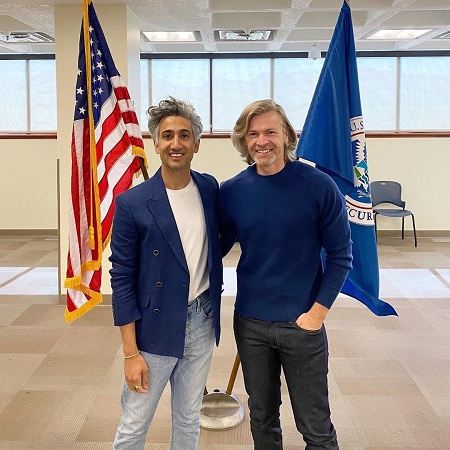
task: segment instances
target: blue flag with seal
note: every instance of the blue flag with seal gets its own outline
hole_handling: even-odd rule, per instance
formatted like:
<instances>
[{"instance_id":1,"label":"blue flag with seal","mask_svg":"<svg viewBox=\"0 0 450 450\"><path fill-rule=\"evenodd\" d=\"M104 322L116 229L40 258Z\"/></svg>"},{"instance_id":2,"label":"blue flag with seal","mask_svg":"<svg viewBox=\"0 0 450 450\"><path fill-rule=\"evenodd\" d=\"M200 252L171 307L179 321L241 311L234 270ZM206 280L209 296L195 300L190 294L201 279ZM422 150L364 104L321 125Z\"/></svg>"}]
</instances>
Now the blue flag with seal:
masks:
<instances>
[{"instance_id":1,"label":"blue flag with seal","mask_svg":"<svg viewBox=\"0 0 450 450\"><path fill-rule=\"evenodd\" d=\"M348 275L341 292L362 302L375 314L380 316L397 315L395 309L389 304L379 299L379 268L368 171L364 125L360 98L354 38L350 6L344 1L329 47L317 85L296 150L296 156L316 163L316 167L331 176L345 197L353 244L353 268Z\"/></svg>"}]
</instances>

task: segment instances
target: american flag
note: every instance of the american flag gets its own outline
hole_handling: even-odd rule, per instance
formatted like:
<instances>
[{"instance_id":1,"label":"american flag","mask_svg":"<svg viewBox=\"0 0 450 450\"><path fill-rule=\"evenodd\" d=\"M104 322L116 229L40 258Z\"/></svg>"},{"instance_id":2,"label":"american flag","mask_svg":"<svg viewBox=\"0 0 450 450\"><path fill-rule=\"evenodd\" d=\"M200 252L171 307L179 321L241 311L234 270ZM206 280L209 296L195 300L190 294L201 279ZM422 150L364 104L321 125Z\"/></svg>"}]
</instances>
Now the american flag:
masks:
<instances>
[{"instance_id":1,"label":"american flag","mask_svg":"<svg viewBox=\"0 0 450 450\"><path fill-rule=\"evenodd\" d=\"M115 66L91 0L83 0L83 11L84 15L80 36L76 98L71 150L72 160L71 191L69 209L69 248L66 280L64 285L67 289L67 305L65 313L66 322L70 322L82 316L94 306L102 301L101 286L101 271L102 253L110 239L116 196L131 186L133 177L139 173L142 164L145 170L146 163L141 132L128 90Z\"/></svg>"}]
</instances>

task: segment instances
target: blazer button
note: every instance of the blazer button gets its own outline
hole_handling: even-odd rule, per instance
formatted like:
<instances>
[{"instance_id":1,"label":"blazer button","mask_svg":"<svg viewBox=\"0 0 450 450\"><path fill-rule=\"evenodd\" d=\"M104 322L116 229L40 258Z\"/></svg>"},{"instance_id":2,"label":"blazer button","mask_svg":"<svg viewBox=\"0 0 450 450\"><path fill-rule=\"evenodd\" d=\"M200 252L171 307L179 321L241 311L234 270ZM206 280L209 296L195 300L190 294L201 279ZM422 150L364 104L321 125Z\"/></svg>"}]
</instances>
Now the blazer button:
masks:
<instances>
[{"instance_id":1,"label":"blazer button","mask_svg":"<svg viewBox=\"0 0 450 450\"><path fill-rule=\"evenodd\" d=\"M156 287L159 287L157 288L162 287L162 282L158 281L156 284Z\"/></svg>"},{"instance_id":2,"label":"blazer button","mask_svg":"<svg viewBox=\"0 0 450 450\"><path fill-rule=\"evenodd\" d=\"M160 313L160 309L159 308L155 308L154 311L154 313L159 314Z\"/></svg>"},{"instance_id":3,"label":"blazer button","mask_svg":"<svg viewBox=\"0 0 450 450\"><path fill-rule=\"evenodd\" d=\"M159 255L159 251L155 249L154 251L153 249L153 254L154 256L158 256Z\"/></svg>"}]
</instances>

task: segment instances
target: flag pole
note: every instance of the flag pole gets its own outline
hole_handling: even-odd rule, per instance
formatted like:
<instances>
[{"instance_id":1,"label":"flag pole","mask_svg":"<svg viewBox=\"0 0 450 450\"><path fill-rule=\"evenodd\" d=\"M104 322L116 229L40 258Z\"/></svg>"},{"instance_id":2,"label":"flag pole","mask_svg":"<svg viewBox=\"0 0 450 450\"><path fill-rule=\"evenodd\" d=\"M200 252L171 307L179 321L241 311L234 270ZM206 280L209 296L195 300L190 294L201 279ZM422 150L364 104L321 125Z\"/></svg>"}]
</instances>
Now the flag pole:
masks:
<instances>
[{"instance_id":1,"label":"flag pole","mask_svg":"<svg viewBox=\"0 0 450 450\"><path fill-rule=\"evenodd\" d=\"M94 181L96 178L96 171L97 163L93 114L92 109L92 99L91 95L92 91L92 81L90 75L86 77L87 101L89 125L90 151L90 207L89 230L89 248L93 250L95 247L95 234L93 222L94 218L94 205L97 205L96 194L94 186ZM85 62L86 74L91 74L91 63L89 37L89 27L88 6L91 0L82 0L83 16L83 26L84 40ZM99 261L101 258L99 253L99 255ZM96 236L99 237L100 233ZM100 251L100 245L98 247Z\"/></svg>"},{"instance_id":2,"label":"flag pole","mask_svg":"<svg viewBox=\"0 0 450 450\"><path fill-rule=\"evenodd\" d=\"M139 156L138 159L140 166L140 167L144 180L148 180L149 178L148 172L146 166L145 167L145 162L143 158Z\"/></svg>"}]
</instances>

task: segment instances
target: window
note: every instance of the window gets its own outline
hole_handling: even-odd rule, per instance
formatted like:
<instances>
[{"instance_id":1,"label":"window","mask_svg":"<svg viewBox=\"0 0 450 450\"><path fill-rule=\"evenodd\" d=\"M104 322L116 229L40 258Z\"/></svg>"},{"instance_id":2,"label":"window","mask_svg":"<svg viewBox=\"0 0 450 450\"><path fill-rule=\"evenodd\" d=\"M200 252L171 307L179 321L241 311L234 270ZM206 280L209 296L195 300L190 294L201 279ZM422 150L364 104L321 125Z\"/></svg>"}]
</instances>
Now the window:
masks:
<instances>
[{"instance_id":1,"label":"window","mask_svg":"<svg viewBox=\"0 0 450 450\"><path fill-rule=\"evenodd\" d=\"M27 62L24 60L0 60L0 72L1 76L0 89L0 130L13 132L16 131L28 131L27 118Z\"/></svg>"},{"instance_id":2,"label":"window","mask_svg":"<svg viewBox=\"0 0 450 450\"><path fill-rule=\"evenodd\" d=\"M270 59L266 58L256 58L252 59L244 58L236 59L214 59L212 73L212 114L213 118L212 125L212 131L231 131L239 115L247 104L253 101L263 99L270 98Z\"/></svg>"},{"instance_id":3,"label":"window","mask_svg":"<svg viewBox=\"0 0 450 450\"><path fill-rule=\"evenodd\" d=\"M401 59L400 72L400 128L404 130L450 130L450 57L406 57Z\"/></svg>"},{"instance_id":4,"label":"window","mask_svg":"<svg viewBox=\"0 0 450 450\"><path fill-rule=\"evenodd\" d=\"M56 101L56 73L55 60L40 59L42 60L0 60L0 131L21 132L55 131L57 118Z\"/></svg>"},{"instance_id":5,"label":"window","mask_svg":"<svg viewBox=\"0 0 450 450\"><path fill-rule=\"evenodd\" d=\"M174 60L168 59L156 59L151 62L152 83L151 90L151 104L154 105L169 95L189 102L193 105L201 119L205 131L209 131L210 122L209 95L209 82L210 76L208 59L178 59Z\"/></svg>"},{"instance_id":6,"label":"window","mask_svg":"<svg viewBox=\"0 0 450 450\"><path fill-rule=\"evenodd\" d=\"M56 90L56 72L54 60L29 60L30 78L30 131L53 131L57 129Z\"/></svg>"},{"instance_id":7,"label":"window","mask_svg":"<svg viewBox=\"0 0 450 450\"><path fill-rule=\"evenodd\" d=\"M291 123L296 130L301 130L304 124L309 107L311 102L324 60L322 59L313 60L305 58L280 58L274 60L274 100L283 107Z\"/></svg>"},{"instance_id":8,"label":"window","mask_svg":"<svg viewBox=\"0 0 450 450\"><path fill-rule=\"evenodd\" d=\"M359 83L362 108L365 129L373 131L386 130L396 130L396 98L397 58L391 57L379 57L375 58L367 57L357 58Z\"/></svg>"},{"instance_id":9,"label":"window","mask_svg":"<svg viewBox=\"0 0 450 450\"><path fill-rule=\"evenodd\" d=\"M180 58L170 55L140 60L141 85L139 117L142 131L147 131L147 109L169 95L191 102L202 119L205 132L230 132L243 108L255 100L272 98L284 108L295 129L301 131L317 84L324 59L312 60L285 54L280 57L262 57L255 55L230 56L206 54L202 57ZM450 131L450 56L434 56L431 52L429 56L390 56L358 57L357 61L362 107L366 131ZM47 57L26 57L19 59L7 55L0 58L0 132L29 132L56 131L57 122L56 85L56 61Z\"/></svg>"},{"instance_id":10,"label":"window","mask_svg":"<svg viewBox=\"0 0 450 450\"><path fill-rule=\"evenodd\" d=\"M138 116L140 127L142 131L148 131L147 122L148 124L148 118L146 112L150 105L149 86L151 81L149 68L151 65L151 60L140 60L140 99L141 110L136 112Z\"/></svg>"}]
</instances>

